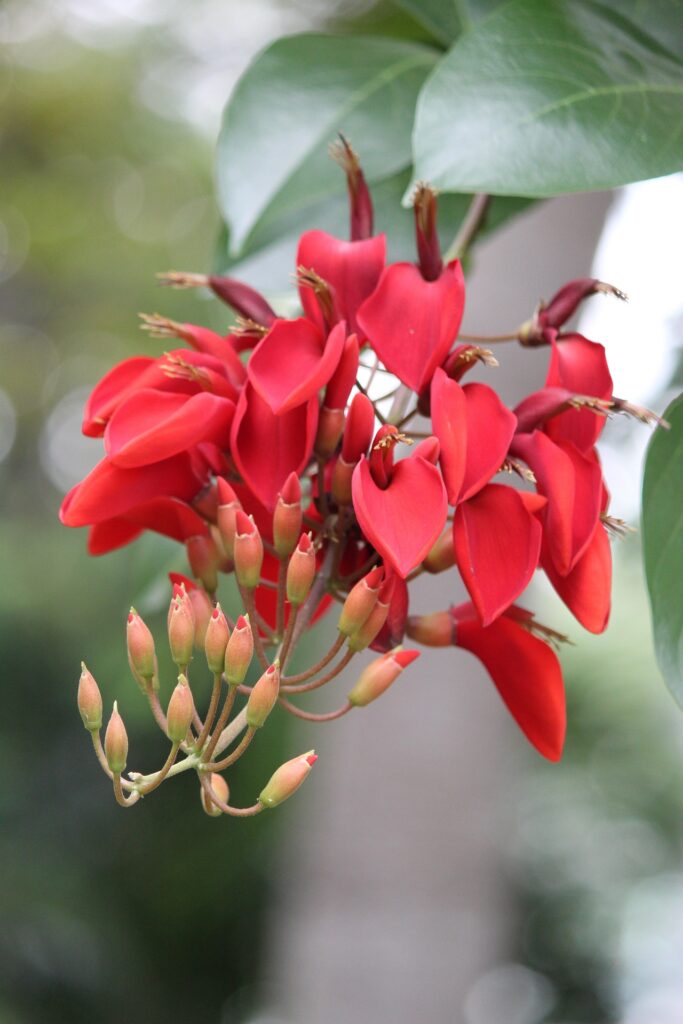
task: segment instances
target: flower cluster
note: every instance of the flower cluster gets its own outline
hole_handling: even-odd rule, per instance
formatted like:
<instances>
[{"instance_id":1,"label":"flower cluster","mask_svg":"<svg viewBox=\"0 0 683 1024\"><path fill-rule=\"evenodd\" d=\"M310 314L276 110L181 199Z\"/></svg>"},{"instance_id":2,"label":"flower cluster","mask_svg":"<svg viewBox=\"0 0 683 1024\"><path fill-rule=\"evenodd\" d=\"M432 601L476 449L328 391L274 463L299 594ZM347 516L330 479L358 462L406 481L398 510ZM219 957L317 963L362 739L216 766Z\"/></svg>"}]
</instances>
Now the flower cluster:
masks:
<instances>
[{"instance_id":1,"label":"flower cluster","mask_svg":"<svg viewBox=\"0 0 683 1024\"><path fill-rule=\"evenodd\" d=\"M89 551L98 556L130 542L149 529L184 543L193 579L176 579L169 617L169 643L181 676L166 714L160 709L152 636L135 612L128 623L130 664L173 748L160 774L121 781L127 743L117 711L110 721L103 751L99 744L100 696L89 672L82 677L81 714L122 803L129 803L184 765L198 770L207 812L233 813L220 772L240 755L275 703L305 719L326 721L377 698L418 654L401 646L406 636L424 645L462 647L481 660L522 732L551 761L561 756L565 730L564 686L555 647L562 637L515 603L540 569L581 624L595 634L606 629L610 608L611 558L608 531L624 526L608 514L609 499L595 447L608 414L621 411L649 420L651 414L615 397L603 346L562 328L583 299L597 292L622 293L592 278L569 283L510 336L476 340L459 333L466 291L460 259L441 256L435 191L422 184L413 193L417 261L386 264L385 235L374 234L371 198L355 153L343 139L335 152L347 175L351 214L350 241L307 230L299 241L296 273L302 316L281 318L258 292L230 278L174 273L161 276L172 287L208 287L238 313L237 325L226 335L156 315L142 317L150 334L186 343L161 355L133 357L119 364L97 384L85 408L83 431L104 438L105 457L62 503L61 520L68 526L89 526ZM548 352L546 385L508 409L489 382L462 382L474 367L498 365L487 343L505 340ZM379 652L340 709L321 716L300 709L289 697L326 684L367 646ZM471 600L428 615L409 611L408 583L420 573L459 572ZM338 600L342 606L335 643L320 662L294 675L285 672L302 634ZM193 646L204 647L215 686L204 718L195 711L187 676ZM221 574L235 574L243 605L232 621L215 602ZM311 767L312 754L281 769L293 791ZM252 689L244 683L254 649L264 673ZM222 762L215 759L246 728L245 739ZM244 710L230 720L236 693L248 697ZM262 794L256 809L280 802ZM461 256L477 226L458 242Z\"/></svg>"}]
</instances>

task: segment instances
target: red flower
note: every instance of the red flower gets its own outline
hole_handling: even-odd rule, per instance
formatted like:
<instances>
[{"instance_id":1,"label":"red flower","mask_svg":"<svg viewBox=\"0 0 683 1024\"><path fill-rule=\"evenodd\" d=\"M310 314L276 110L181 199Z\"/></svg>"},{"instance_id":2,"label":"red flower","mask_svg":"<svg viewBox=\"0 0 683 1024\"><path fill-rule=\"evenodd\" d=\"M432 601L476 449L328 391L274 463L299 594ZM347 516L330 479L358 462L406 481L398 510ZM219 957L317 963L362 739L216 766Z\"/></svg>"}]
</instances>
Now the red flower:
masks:
<instances>
[{"instance_id":1,"label":"red flower","mask_svg":"<svg viewBox=\"0 0 683 1024\"><path fill-rule=\"evenodd\" d=\"M393 450L400 435L395 427L383 427L377 434L369 459L362 457L353 473L352 490L354 510L363 533L389 566L403 579L424 559L440 534L446 519L447 502L444 486L438 469L425 455L425 450L421 445L410 457L394 463Z\"/></svg>"},{"instance_id":2,"label":"red flower","mask_svg":"<svg viewBox=\"0 0 683 1024\"><path fill-rule=\"evenodd\" d=\"M276 320L270 330L254 349L248 364L248 378L253 387L276 415L286 413L315 397L319 391L332 377L340 361L346 338L345 324L341 322L334 327L326 339L322 329L303 317L293 320Z\"/></svg>"}]
</instances>

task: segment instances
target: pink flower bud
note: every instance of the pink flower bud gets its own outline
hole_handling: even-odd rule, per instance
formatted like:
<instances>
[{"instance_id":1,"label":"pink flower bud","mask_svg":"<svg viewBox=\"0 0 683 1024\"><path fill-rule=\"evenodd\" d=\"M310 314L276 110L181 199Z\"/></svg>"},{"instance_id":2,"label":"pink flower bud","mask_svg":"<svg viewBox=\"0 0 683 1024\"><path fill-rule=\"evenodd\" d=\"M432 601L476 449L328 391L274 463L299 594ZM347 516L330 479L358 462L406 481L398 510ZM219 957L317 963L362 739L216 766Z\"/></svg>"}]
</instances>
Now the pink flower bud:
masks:
<instances>
[{"instance_id":1,"label":"pink flower bud","mask_svg":"<svg viewBox=\"0 0 683 1024\"><path fill-rule=\"evenodd\" d=\"M261 676L251 691L246 710L246 718L248 726L255 728L259 728L263 726L278 699L280 684L280 666L277 659Z\"/></svg>"},{"instance_id":2,"label":"pink flower bud","mask_svg":"<svg viewBox=\"0 0 683 1024\"><path fill-rule=\"evenodd\" d=\"M296 548L292 554L287 568L286 585L287 598L292 605L297 606L301 605L307 598L317 571L316 558L310 533L303 533Z\"/></svg>"},{"instance_id":3,"label":"pink flower bud","mask_svg":"<svg viewBox=\"0 0 683 1024\"><path fill-rule=\"evenodd\" d=\"M123 721L118 711L116 700L113 705L113 710L106 729L104 743L105 754L109 768L115 774L119 774L125 770L128 751L128 738Z\"/></svg>"},{"instance_id":4,"label":"pink flower bud","mask_svg":"<svg viewBox=\"0 0 683 1024\"><path fill-rule=\"evenodd\" d=\"M218 585L218 567L221 557L214 540L209 533L194 536L186 539L186 548L189 562L193 575L200 580L208 592L214 593Z\"/></svg>"},{"instance_id":5,"label":"pink flower bud","mask_svg":"<svg viewBox=\"0 0 683 1024\"><path fill-rule=\"evenodd\" d=\"M240 615L236 623L227 645L225 655L225 677L230 685L240 685L245 679L253 656L254 644L252 630L248 617Z\"/></svg>"},{"instance_id":6,"label":"pink flower bud","mask_svg":"<svg viewBox=\"0 0 683 1024\"><path fill-rule=\"evenodd\" d=\"M236 512L242 508L241 504L231 486L224 479L219 477L217 483L218 494L217 523L225 552L228 558L234 561L234 544L236 528Z\"/></svg>"},{"instance_id":7,"label":"pink flower bud","mask_svg":"<svg viewBox=\"0 0 683 1024\"><path fill-rule=\"evenodd\" d=\"M172 660L183 672L192 658L195 632L195 626L194 615L190 599L184 589L172 599L169 610L168 625L168 632L169 644Z\"/></svg>"},{"instance_id":8,"label":"pink flower bud","mask_svg":"<svg viewBox=\"0 0 683 1024\"><path fill-rule=\"evenodd\" d=\"M213 610L213 604L205 591L186 576L179 573L171 572L168 577L173 585L173 597L177 596L184 590L189 598L194 616L195 624L194 646L203 650L206 631ZM172 604L169 608L168 617L169 622L172 609Z\"/></svg>"},{"instance_id":9,"label":"pink flower bud","mask_svg":"<svg viewBox=\"0 0 683 1024\"><path fill-rule=\"evenodd\" d=\"M384 571L382 567L377 567L357 582L349 593L344 603L340 616L338 626L340 633L347 637L358 631L367 620L376 605Z\"/></svg>"},{"instance_id":10,"label":"pink flower bud","mask_svg":"<svg viewBox=\"0 0 683 1024\"><path fill-rule=\"evenodd\" d=\"M408 616L406 634L412 639L427 646L443 647L453 645L455 641L456 624L452 615L449 611L441 611L419 616Z\"/></svg>"},{"instance_id":11,"label":"pink flower bud","mask_svg":"<svg viewBox=\"0 0 683 1024\"><path fill-rule=\"evenodd\" d=\"M369 616L357 632L353 633L349 638L348 643L349 649L358 652L364 650L375 640L387 621L396 580L392 576L384 581L379 592L377 602Z\"/></svg>"},{"instance_id":12,"label":"pink flower bud","mask_svg":"<svg viewBox=\"0 0 683 1024\"><path fill-rule=\"evenodd\" d=\"M345 422L345 412L343 408L336 409L323 406L320 411L314 449L316 456L322 460L328 459L335 451L342 436Z\"/></svg>"},{"instance_id":13,"label":"pink flower bud","mask_svg":"<svg viewBox=\"0 0 683 1024\"><path fill-rule=\"evenodd\" d=\"M358 680L348 696L349 702L357 707L364 707L382 695L385 691L398 677L403 670L407 666L419 656L420 652L415 650L404 650L398 647L376 659L363 670Z\"/></svg>"},{"instance_id":14,"label":"pink flower bud","mask_svg":"<svg viewBox=\"0 0 683 1024\"><path fill-rule=\"evenodd\" d=\"M442 572L455 565L455 555L452 528L447 528L436 542L424 561L423 566L426 571L433 574Z\"/></svg>"},{"instance_id":15,"label":"pink flower bud","mask_svg":"<svg viewBox=\"0 0 683 1024\"><path fill-rule=\"evenodd\" d=\"M342 443L342 456L346 462L354 465L367 451L373 436L374 424L374 406L368 397L358 392L354 397L349 410Z\"/></svg>"},{"instance_id":16,"label":"pink flower bud","mask_svg":"<svg viewBox=\"0 0 683 1024\"><path fill-rule=\"evenodd\" d=\"M204 646L208 666L213 675L222 675L224 667L225 654L230 632L226 618L218 603L212 612L206 632Z\"/></svg>"},{"instance_id":17,"label":"pink flower bud","mask_svg":"<svg viewBox=\"0 0 683 1024\"><path fill-rule=\"evenodd\" d=\"M304 781L318 757L313 750L306 754L292 759L280 766L272 776L260 794L258 800L266 808L272 808L280 804L294 793Z\"/></svg>"},{"instance_id":18,"label":"pink flower bud","mask_svg":"<svg viewBox=\"0 0 683 1024\"><path fill-rule=\"evenodd\" d=\"M236 530L234 548L235 574L239 584L248 589L253 589L258 585L263 561L263 544L257 527L252 517L246 515L241 509L236 512Z\"/></svg>"},{"instance_id":19,"label":"pink flower bud","mask_svg":"<svg viewBox=\"0 0 683 1024\"><path fill-rule=\"evenodd\" d=\"M356 463L347 463L341 454L334 464L332 473L331 490L333 500L340 506L352 504L352 478Z\"/></svg>"},{"instance_id":20,"label":"pink flower bud","mask_svg":"<svg viewBox=\"0 0 683 1024\"><path fill-rule=\"evenodd\" d=\"M154 642L151 632L135 609L131 607L128 617L126 635L129 664L133 673L138 679L149 680L153 678L155 673L155 653Z\"/></svg>"},{"instance_id":21,"label":"pink flower bud","mask_svg":"<svg viewBox=\"0 0 683 1024\"><path fill-rule=\"evenodd\" d=\"M167 712L167 736L174 743L181 743L186 738L193 716L194 707L192 695L186 676L181 674L169 702Z\"/></svg>"},{"instance_id":22,"label":"pink flower bud","mask_svg":"<svg viewBox=\"0 0 683 1024\"><path fill-rule=\"evenodd\" d=\"M85 728L92 733L100 730L102 723L102 700L99 688L94 678L82 661L81 666L81 675L79 680L77 700L78 707Z\"/></svg>"},{"instance_id":23,"label":"pink flower bud","mask_svg":"<svg viewBox=\"0 0 683 1024\"><path fill-rule=\"evenodd\" d=\"M295 473L291 473L285 482L282 491L278 497L273 518L273 540L275 549L278 556L283 559L290 555L296 546L301 529L303 513L301 507L301 489L298 477Z\"/></svg>"},{"instance_id":24,"label":"pink flower bud","mask_svg":"<svg viewBox=\"0 0 683 1024\"><path fill-rule=\"evenodd\" d=\"M222 775L215 773L211 773L209 777L211 788L219 799L224 803L227 803L229 799L229 789L228 784ZM203 786L200 786L200 796L203 809L209 816L216 817L220 817L222 813L220 809L215 805L206 792Z\"/></svg>"}]
</instances>

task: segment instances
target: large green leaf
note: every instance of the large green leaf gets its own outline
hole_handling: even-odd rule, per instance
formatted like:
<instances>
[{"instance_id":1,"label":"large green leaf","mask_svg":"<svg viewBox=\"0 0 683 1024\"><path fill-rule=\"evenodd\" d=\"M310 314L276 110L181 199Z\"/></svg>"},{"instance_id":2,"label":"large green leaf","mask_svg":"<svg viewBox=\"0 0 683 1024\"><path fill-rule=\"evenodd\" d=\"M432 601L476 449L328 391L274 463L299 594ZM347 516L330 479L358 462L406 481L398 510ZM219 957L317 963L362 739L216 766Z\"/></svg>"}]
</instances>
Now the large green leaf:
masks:
<instances>
[{"instance_id":1,"label":"large green leaf","mask_svg":"<svg viewBox=\"0 0 683 1024\"><path fill-rule=\"evenodd\" d=\"M339 172L329 157L326 148L340 130L357 146L369 181L383 178L411 164L410 134L417 93L436 59L435 50L399 40L376 37L338 37L310 34L282 38L260 54L242 77L227 106L218 144L218 193L222 212L230 230L232 252L238 253L257 224L307 206L340 190Z\"/></svg>"},{"instance_id":2,"label":"large green leaf","mask_svg":"<svg viewBox=\"0 0 683 1024\"><path fill-rule=\"evenodd\" d=\"M418 102L414 135L415 174L446 190L484 192L542 197L576 191L602 189L676 171L683 165L683 62L621 15L616 3L612 9L586 0L511 0L465 33L442 59L424 85Z\"/></svg>"},{"instance_id":3,"label":"large green leaf","mask_svg":"<svg viewBox=\"0 0 683 1024\"><path fill-rule=\"evenodd\" d=\"M396 4L411 14L413 18L431 33L434 38L443 43L450 44L477 19L483 17L505 0L393 0Z\"/></svg>"},{"instance_id":4,"label":"large green leaf","mask_svg":"<svg viewBox=\"0 0 683 1024\"><path fill-rule=\"evenodd\" d=\"M308 207L258 225L237 258L232 256L227 234L222 234L217 247L213 269L218 273L230 272L272 296L292 291L292 276L298 239L302 231L311 228L324 230L341 238L348 237L349 212L342 172L338 170L336 195ZM414 213L401 207L401 198L409 182L410 170L405 170L373 185L372 191L376 232L387 232L387 260L415 260ZM444 249L449 245L466 213L471 197L458 194L443 194L439 200L439 230ZM481 235L494 230L530 204L531 200L514 197L496 197L492 202Z\"/></svg>"},{"instance_id":5,"label":"large green leaf","mask_svg":"<svg viewBox=\"0 0 683 1024\"><path fill-rule=\"evenodd\" d=\"M664 416L672 428L668 431L658 427L651 441L646 460L643 489L642 533L646 576L651 601L656 654L661 671L676 700L683 706L683 394L669 406Z\"/></svg>"}]
</instances>

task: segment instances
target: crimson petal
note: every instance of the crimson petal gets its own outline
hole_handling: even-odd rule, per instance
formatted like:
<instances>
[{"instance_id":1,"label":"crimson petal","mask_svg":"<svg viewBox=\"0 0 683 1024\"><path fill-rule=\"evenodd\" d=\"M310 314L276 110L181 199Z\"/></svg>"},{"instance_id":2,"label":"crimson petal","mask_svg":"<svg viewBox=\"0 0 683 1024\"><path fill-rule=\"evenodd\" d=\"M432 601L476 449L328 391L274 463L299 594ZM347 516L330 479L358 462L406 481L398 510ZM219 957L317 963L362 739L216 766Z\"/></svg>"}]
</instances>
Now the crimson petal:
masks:
<instances>
[{"instance_id":1,"label":"crimson petal","mask_svg":"<svg viewBox=\"0 0 683 1024\"><path fill-rule=\"evenodd\" d=\"M312 269L332 288L337 314L349 324L349 331L358 333L356 313L363 302L375 289L385 264L386 242L384 234L357 241L344 241L318 229L304 232L300 239L297 254L296 265ZM322 329L324 325L318 302L310 288L300 287L299 292L302 305L307 317ZM361 342L366 339L362 335L358 338Z\"/></svg>"},{"instance_id":2,"label":"crimson petal","mask_svg":"<svg viewBox=\"0 0 683 1024\"><path fill-rule=\"evenodd\" d=\"M106 373L95 386L86 403L83 418L82 431L86 436L97 437L103 434L106 424L113 411L128 391L138 386L142 374L156 362L153 358L140 356L123 360Z\"/></svg>"},{"instance_id":3,"label":"crimson petal","mask_svg":"<svg viewBox=\"0 0 683 1024\"><path fill-rule=\"evenodd\" d=\"M455 506L460 493L464 477L467 459L467 401L464 390L456 381L449 379L443 369L437 368L431 381L431 415L433 430L440 443L440 462L449 502Z\"/></svg>"},{"instance_id":4,"label":"crimson petal","mask_svg":"<svg viewBox=\"0 0 683 1024\"><path fill-rule=\"evenodd\" d=\"M418 267L410 263L395 263L385 268L376 289L360 308L357 319L360 328L385 366L405 384L418 392L428 385L435 370L444 360L459 330L464 307L464 281L459 261L454 261L448 265L437 279L430 281L424 279Z\"/></svg>"},{"instance_id":5,"label":"crimson petal","mask_svg":"<svg viewBox=\"0 0 683 1024\"><path fill-rule=\"evenodd\" d=\"M275 414L288 412L317 395L318 391L330 380L340 360L346 336L344 322L336 324L326 341L321 330L304 317L293 320L276 320L272 328L255 348L248 364L249 381Z\"/></svg>"},{"instance_id":6,"label":"crimson petal","mask_svg":"<svg viewBox=\"0 0 683 1024\"><path fill-rule=\"evenodd\" d=\"M235 406L231 400L203 391L191 397L146 389L132 393L118 408L108 423L105 435L105 451L112 462L123 468L131 468L161 461L205 441L223 442L226 447Z\"/></svg>"},{"instance_id":7,"label":"crimson petal","mask_svg":"<svg viewBox=\"0 0 683 1024\"><path fill-rule=\"evenodd\" d=\"M471 383L462 387L466 400L467 434L467 453L465 470L459 500L464 501L483 487L500 469L507 455L517 424L516 416L502 402L494 390L485 384Z\"/></svg>"},{"instance_id":8,"label":"crimson petal","mask_svg":"<svg viewBox=\"0 0 683 1024\"><path fill-rule=\"evenodd\" d=\"M395 465L389 485L383 490L374 482L367 459L363 457L354 471L352 482L353 506L363 533L389 566L403 579L424 559L439 536L445 521L447 509L446 493L439 470L427 460L417 457L405 458Z\"/></svg>"},{"instance_id":9,"label":"crimson petal","mask_svg":"<svg viewBox=\"0 0 683 1024\"><path fill-rule=\"evenodd\" d=\"M543 566L549 579L559 596L582 626L590 632L596 634L602 633L606 628L609 620L611 597L612 563L611 547L607 533L602 524L598 522L592 538L583 554L569 573L563 577L556 570L550 558L543 558Z\"/></svg>"},{"instance_id":10,"label":"crimson petal","mask_svg":"<svg viewBox=\"0 0 683 1024\"><path fill-rule=\"evenodd\" d=\"M566 714L564 688L560 663L551 647L531 633L512 616L503 616L487 627L482 627L475 616L472 605L466 604L452 610L457 623L456 644L474 654L486 668L509 711L530 743L548 760L558 761L562 753L566 728Z\"/></svg>"},{"instance_id":11,"label":"crimson petal","mask_svg":"<svg viewBox=\"0 0 683 1024\"><path fill-rule=\"evenodd\" d=\"M527 509L519 492L506 485L490 484L469 500L460 504L456 510L453 525L454 544L458 567L483 625L487 626L509 607L528 585L538 564L541 546L542 530L540 523Z\"/></svg>"},{"instance_id":12,"label":"crimson petal","mask_svg":"<svg viewBox=\"0 0 683 1024\"><path fill-rule=\"evenodd\" d=\"M564 388L574 394L586 395L602 399L612 398L613 384L608 367L604 347L578 334L570 334L553 339L551 358L546 382L547 386ZM606 422L605 418L585 409L567 410L547 423L546 431L554 440L565 440L573 442L580 451L587 451L596 443Z\"/></svg>"}]
</instances>

